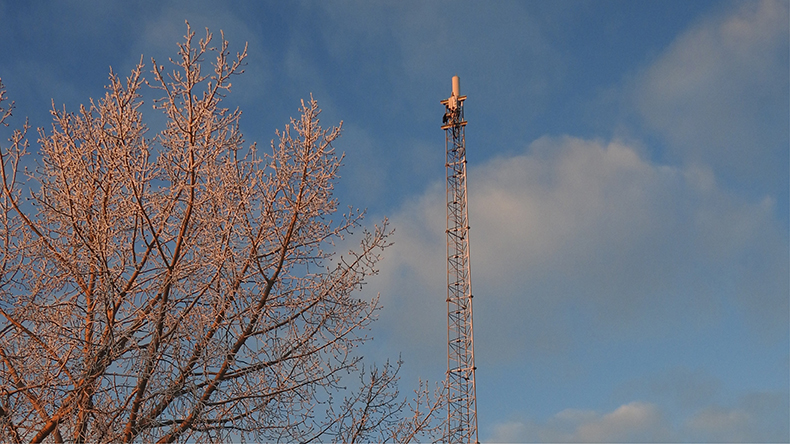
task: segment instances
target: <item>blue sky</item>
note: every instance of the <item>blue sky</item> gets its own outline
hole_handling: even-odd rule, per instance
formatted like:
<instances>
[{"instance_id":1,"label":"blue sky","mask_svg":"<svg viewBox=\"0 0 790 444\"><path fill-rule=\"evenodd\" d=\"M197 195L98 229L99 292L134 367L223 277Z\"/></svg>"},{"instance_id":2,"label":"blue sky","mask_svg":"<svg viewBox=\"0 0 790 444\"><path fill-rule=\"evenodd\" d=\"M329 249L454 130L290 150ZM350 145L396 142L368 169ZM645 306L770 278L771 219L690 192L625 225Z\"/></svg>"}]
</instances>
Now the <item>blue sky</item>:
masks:
<instances>
[{"instance_id":1,"label":"blue sky","mask_svg":"<svg viewBox=\"0 0 790 444\"><path fill-rule=\"evenodd\" d=\"M380 292L384 308L365 351L373 360L404 357L403 392L416 387L416 378L443 379L445 365L444 135L439 126L452 75L459 75L466 103L472 267L475 313L478 409L481 441L701 441L761 442L790 440L789 211L789 89L788 1L348 2L182 2L0 1L0 75L17 107L15 125L28 116L33 127L48 127L51 103L71 109L102 95L110 66L123 76L141 59L165 62L185 32L185 19L197 30L223 31L235 51L249 45L246 73L235 80L228 104L240 106L245 140L266 144L311 93L323 108L326 126L343 120L345 132L336 147L347 154L338 193L341 203L368 209L371 225L387 215L396 229L395 245L386 253L381 272L365 287L362 297ZM159 116L151 111L149 125L157 129Z\"/></svg>"}]
</instances>

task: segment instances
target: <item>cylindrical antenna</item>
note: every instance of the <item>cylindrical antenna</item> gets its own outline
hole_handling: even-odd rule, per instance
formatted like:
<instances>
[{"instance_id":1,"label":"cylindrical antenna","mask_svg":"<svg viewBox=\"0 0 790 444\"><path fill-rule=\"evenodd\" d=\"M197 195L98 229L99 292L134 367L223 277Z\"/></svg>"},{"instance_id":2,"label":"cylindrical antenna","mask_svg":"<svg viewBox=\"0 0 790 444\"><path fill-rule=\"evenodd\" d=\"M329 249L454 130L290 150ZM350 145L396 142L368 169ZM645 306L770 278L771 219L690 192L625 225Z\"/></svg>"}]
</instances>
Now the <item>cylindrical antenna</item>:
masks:
<instances>
[{"instance_id":1,"label":"cylindrical antenna","mask_svg":"<svg viewBox=\"0 0 790 444\"><path fill-rule=\"evenodd\" d=\"M457 75L452 77L452 93L456 98L461 96L460 95L460 80L458 76Z\"/></svg>"}]
</instances>

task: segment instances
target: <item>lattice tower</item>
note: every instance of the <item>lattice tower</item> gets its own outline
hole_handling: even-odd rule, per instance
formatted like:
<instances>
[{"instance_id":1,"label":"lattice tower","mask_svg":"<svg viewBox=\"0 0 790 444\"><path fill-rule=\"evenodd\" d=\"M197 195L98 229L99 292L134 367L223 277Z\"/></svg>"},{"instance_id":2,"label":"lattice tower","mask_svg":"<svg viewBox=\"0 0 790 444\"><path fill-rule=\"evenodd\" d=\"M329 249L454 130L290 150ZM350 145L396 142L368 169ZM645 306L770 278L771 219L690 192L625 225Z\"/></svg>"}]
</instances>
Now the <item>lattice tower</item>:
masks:
<instances>
[{"instance_id":1,"label":"lattice tower","mask_svg":"<svg viewBox=\"0 0 790 444\"><path fill-rule=\"evenodd\" d=\"M453 85L452 96L440 102L446 107L443 122L446 137L447 213L447 297L448 319L448 366L447 375L448 397L448 443L478 443L473 332L473 319L469 246L469 225L468 220L465 135L464 102L467 96L460 96L460 80L456 75L452 80Z\"/></svg>"}]
</instances>

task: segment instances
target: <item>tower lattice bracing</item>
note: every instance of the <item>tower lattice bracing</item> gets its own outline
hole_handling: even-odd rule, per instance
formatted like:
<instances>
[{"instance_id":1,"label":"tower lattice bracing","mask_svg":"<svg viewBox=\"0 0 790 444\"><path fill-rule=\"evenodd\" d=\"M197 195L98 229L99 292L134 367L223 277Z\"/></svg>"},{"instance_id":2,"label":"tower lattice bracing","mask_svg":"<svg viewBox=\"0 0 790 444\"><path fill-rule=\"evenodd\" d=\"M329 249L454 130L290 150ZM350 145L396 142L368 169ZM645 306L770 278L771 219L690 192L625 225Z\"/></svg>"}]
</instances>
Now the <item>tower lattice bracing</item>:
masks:
<instances>
[{"instance_id":1,"label":"tower lattice bracing","mask_svg":"<svg viewBox=\"0 0 790 444\"><path fill-rule=\"evenodd\" d=\"M452 80L453 88L451 97L440 102L446 107L442 126L446 136L446 164L447 182L446 186L447 208L447 296L448 318L448 366L447 375L448 397L448 443L478 443L473 332L473 319L469 246L469 229L467 201L465 134L464 103L466 96L460 96L460 80L456 75Z\"/></svg>"}]
</instances>

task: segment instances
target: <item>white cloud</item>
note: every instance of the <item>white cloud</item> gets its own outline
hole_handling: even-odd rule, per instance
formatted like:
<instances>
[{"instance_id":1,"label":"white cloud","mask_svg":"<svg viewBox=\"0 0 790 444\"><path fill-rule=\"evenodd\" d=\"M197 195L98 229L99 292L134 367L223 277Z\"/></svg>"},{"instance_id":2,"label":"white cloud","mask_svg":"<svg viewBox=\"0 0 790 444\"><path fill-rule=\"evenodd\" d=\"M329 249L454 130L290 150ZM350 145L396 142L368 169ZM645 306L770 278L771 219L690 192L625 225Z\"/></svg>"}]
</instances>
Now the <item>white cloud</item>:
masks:
<instances>
[{"instance_id":1,"label":"white cloud","mask_svg":"<svg viewBox=\"0 0 790 444\"><path fill-rule=\"evenodd\" d=\"M788 5L786 1L763 0L743 3L737 11L704 21L680 36L645 71L636 83L634 95L638 110L649 126L659 131L667 140L670 155L685 162L709 165L720 174L740 181L741 185L756 186L759 192L774 194L787 187L788 135L788 103L790 91L788 83Z\"/></svg>"},{"instance_id":2,"label":"white cloud","mask_svg":"<svg viewBox=\"0 0 790 444\"><path fill-rule=\"evenodd\" d=\"M588 421L578 426L573 441L592 442L598 442L649 441L653 442L665 440L667 433L660 414L656 406L647 403L636 402L620 406L614 411L592 421Z\"/></svg>"},{"instance_id":3,"label":"white cloud","mask_svg":"<svg viewBox=\"0 0 790 444\"><path fill-rule=\"evenodd\" d=\"M773 341L787 326L788 280L788 252L786 235L776 220L772 200L751 202L722 191L711 171L697 167L677 168L653 164L639 156L636 149L617 141L608 143L567 137L539 139L523 154L500 158L469 170L472 269L477 341L488 359L513 359L513 349L525 353L561 351L578 334L566 313L584 312L583 318L600 332L631 337L671 334L679 328L704 328L707 322L715 322L726 306L734 305ZM440 183L406 204L391 218L396 231L395 246L388 252L376 288L380 287L386 307L383 323L409 344L419 344L429 355L443 352L444 325L445 243L444 186Z\"/></svg>"},{"instance_id":4,"label":"white cloud","mask_svg":"<svg viewBox=\"0 0 790 444\"><path fill-rule=\"evenodd\" d=\"M790 435L787 418L788 406L787 394L754 392L741 397L734 406L708 405L697 410L675 424L667 419L667 412L658 405L650 402L636 401L624 404L609 412L602 412L591 410L567 409L559 412L544 421L536 421L529 419L515 419L498 423L493 426L491 436L484 437L484 441L505 443L520 442L785 442Z\"/></svg>"},{"instance_id":5,"label":"white cloud","mask_svg":"<svg viewBox=\"0 0 790 444\"><path fill-rule=\"evenodd\" d=\"M518 442L524 442L526 436L530 435L531 429L535 426L519 421L510 421L494 425L494 435L489 439L483 442L511 443Z\"/></svg>"},{"instance_id":6,"label":"white cloud","mask_svg":"<svg viewBox=\"0 0 790 444\"><path fill-rule=\"evenodd\" d=\"M621 406L610 412L604 413L588 410L567 409L558 413L542 424L531 421L511 421L498 424L494 427L494 434L487 442L658 442L667 441L670 436L670 426L665 422L659 409L653 404L641 402L633 402Z\"/></svg>"}]
</instances>

